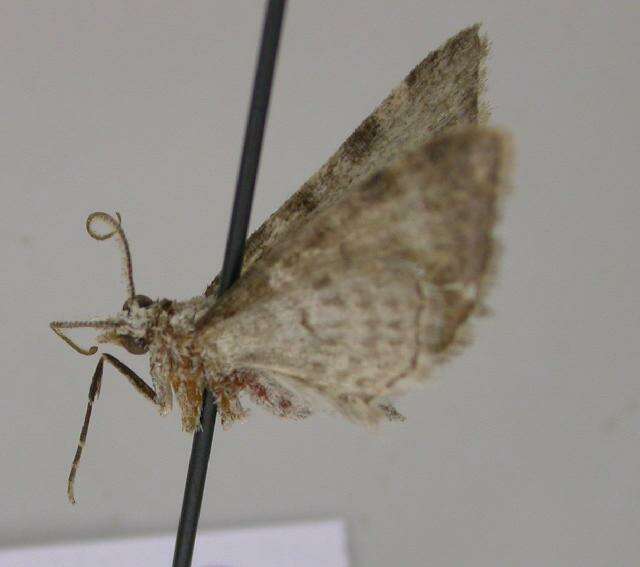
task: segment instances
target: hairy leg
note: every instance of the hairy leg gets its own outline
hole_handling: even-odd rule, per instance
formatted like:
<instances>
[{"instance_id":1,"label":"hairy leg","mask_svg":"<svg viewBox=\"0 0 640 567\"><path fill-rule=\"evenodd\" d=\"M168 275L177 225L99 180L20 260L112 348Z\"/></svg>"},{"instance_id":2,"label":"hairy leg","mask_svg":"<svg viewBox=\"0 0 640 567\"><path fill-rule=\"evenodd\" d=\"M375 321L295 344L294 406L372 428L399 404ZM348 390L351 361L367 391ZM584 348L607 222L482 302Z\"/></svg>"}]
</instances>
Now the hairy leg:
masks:
<instances>
[{"instance_id":1,"label":"hairy leg","mask_svg":"<svg viewBox=\"0 0 640 567\"><path fill-rule=\"evenodd\" d=\"M68 480L68 488L67 492L69 500L72 504L75 504L74 491L74 484L76 473L86 440L93 404L99 395L101 386L104 363L105 359L120 372L133 385L136 390L155 405L159 405L155 391L141 378L132 370L110 354L104 353L100 358L95 370L91 383L88 398L88 402L84 420L75 456L71 468Z\"/></svg>"}]
</instances>

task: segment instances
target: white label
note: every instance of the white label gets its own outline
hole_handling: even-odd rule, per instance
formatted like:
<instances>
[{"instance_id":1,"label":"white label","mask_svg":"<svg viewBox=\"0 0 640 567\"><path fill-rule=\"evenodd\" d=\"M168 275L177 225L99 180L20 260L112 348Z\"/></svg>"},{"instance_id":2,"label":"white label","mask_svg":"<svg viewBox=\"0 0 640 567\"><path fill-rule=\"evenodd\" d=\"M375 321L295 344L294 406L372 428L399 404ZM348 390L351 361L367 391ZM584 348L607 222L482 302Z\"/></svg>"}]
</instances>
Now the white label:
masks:
<instances>
[{"instance_id":1,"label":"white label","mask_svg":"<svg viewBox=\"0 0 640 567\"><path fill-rule=\"evenodd\" d=\"M348 567L345 526L341 520L221 531L202 531L198 533L192 567ZM0 550L0 567L31 567L35 565L55 565L61 567L85 567L89 565L97 567L155 567L172 564L175 534L162 536L100 541L16 549Z\"/></svg>"}]
</instances>

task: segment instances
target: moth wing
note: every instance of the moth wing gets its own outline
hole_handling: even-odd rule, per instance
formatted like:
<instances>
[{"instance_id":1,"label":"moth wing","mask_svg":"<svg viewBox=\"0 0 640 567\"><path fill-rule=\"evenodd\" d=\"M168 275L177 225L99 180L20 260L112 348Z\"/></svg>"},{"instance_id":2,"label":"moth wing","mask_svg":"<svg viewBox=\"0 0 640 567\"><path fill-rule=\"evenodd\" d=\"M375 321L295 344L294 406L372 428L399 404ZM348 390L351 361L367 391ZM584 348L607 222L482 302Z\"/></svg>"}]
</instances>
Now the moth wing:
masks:
<instances>
[{"instance_id":1,"label":"moth wing","mask_svg":"<svg viewBox=\"0 0 640 567\"><path fill-rule=\"evenodd\" d=\"M432 367L456 350L469 318L480 309L496 256L496 240L493 233L506 183L509 143L497 130L470 128L446 134L399 159L395 164L377 173L312 217L306 224L261 256L223 297L216 301L198 335L208 360L214 361L221 376L242 368L260 375L308 400L313 407L330 405L354 421L372 423L383 417L386 397L400 393L427 377Z\"/></svg>"},{"instance_id":2,"label":"moth wing","mask_svg":"<svg viewBox=\"0 0 640 567\"><path fill-rule=\"evenodd\" d=\"M479 33L479 24L462 31L430 54L410 72L407 76L389 95L360 125L325 164L256 231L248 239L244 255L243 272L278 242L286 240L315 214L360 184L372 174L388 166L401 155L453 127L483 122L488 116L487 108L481 101L484 89L484 64L488 51L488 41ZM218 282L217 276L204 293L208 296L216 293Z\"/></svg>"}]
</instances>

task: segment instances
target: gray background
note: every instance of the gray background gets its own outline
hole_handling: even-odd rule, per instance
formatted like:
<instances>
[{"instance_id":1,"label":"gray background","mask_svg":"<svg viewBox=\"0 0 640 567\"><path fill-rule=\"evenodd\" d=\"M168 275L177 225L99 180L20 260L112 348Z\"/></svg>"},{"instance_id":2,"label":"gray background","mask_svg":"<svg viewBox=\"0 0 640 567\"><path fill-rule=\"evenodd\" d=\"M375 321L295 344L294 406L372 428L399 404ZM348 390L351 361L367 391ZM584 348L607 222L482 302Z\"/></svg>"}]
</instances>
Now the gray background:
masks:
<instances>
[{"instance_id":1,"label":"gray background","mask_svg":"<svg viewBox=\"0 0 640 567\"><path fill-rule=\"evenodd\" d=\"M302 423L282 423L256 410L248 423L217 433L202 516L204 528L341 516L347 520L354 566L636 565L639 558L640 368L637 247L639 214L637 118L640 8L633 2L557 1L335 1L290 3L252 222L254 228L307 178L417 61L461 28L482 20L493 44L488 86L495 122L513 131L517 144L517 191L509 201L501 228L506 250L499 280L489 300L495 315L478 323L475 344L440 373L440 378L398 404L409 420L371 434L334 418L319 416ZM133 250L137 288L148 295L184 298L201 293L221 263L262 14L262 1L32 2L5 0L0 4L0 185L2 189L0 342L2 366L0 406L0 546L161 532L176 527L191 439L180 431L177 412L163 419L111 370L107 371L77 486L78 506L67 505L65 479L74 452L95 360L77 356L47 329L48 320L109 314L120 308L125 295L115 246L93 242L84 231L85 217L94 210L121 211ZM124 357L146 376L146 360Z\"/></svg>"}]
</instances>

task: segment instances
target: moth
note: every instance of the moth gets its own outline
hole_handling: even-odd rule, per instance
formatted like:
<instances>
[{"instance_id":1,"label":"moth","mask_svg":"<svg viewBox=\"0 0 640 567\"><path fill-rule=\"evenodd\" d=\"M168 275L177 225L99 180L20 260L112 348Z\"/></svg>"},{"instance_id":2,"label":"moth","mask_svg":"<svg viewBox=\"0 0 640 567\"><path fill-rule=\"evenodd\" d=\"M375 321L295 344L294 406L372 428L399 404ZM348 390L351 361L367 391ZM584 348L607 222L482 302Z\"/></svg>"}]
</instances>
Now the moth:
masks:
<instances>
[{"instance_id":1,"label":"moth","mask_svg":"<svg viewBox=\"0 0 640 567\"><path fill-rule=\"evenodd\" d=\"M150 298L135 291L130 250L119 216L96 211L87 218L86 229L95 240L116 239L121 248L128 294L121 310L110 317L80 321L54 321L49 326L79 354L94 355L98 347L82 348L66 335L65 330L85 327L101 330L96 342L118 346L135 355L149 354L152 386L113 355L102 352L92 378L84 423L68 482L68 499L74 503L74 480L86 438L93 404L100 393L104 363L111 365L164 415L171 410L174 396L181 410L183 430L191 432L198 428L204 389L213 392L224 426L245 417L244 398L283 418L303 419L316 410L331 410L354 422L371 426L383 419L403 419L389 400L424 382L432 370L467 343L469 319L483 311L486 292L493 277L498 245L494 230L508 185L510 143L503 133L483 125L489 115L482 100L487 42L476 25L459 33L423 60L338 149L328 162L248 239L241 277L221 298L217 297L217 277L202 296L182 301Z\"/></svg>"}]
</instances>

